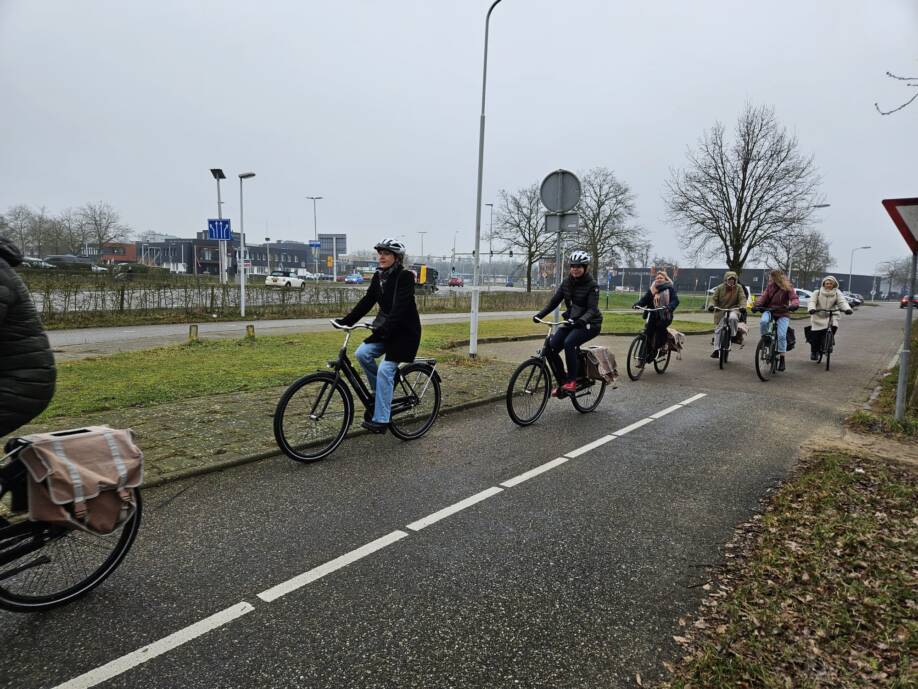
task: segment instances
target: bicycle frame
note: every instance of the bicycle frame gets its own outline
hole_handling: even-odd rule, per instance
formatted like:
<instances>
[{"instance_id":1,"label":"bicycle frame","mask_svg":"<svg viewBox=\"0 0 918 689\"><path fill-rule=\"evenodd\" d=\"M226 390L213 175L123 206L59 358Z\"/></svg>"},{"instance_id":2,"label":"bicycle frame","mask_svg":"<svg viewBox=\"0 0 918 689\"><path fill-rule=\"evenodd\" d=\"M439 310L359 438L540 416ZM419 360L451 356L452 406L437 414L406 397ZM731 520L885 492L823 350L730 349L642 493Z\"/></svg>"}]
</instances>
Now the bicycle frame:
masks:
<instances>
[{"instance_id":1,"label":"bicycle frame","mask_svg":"<svg viewBox=\"0 0 918 689\"><path fill-rule=\"evenodd\" d=\"M545 362L552 376L559 386L564 382L558 374L559 372L555 371L546 353L550 347L550 340L555 328L564 325L570 325L573 321L548 321L538 318L534 319L540 323L549 326L549 332L545 339L541 348L537 351L536 356ZM531 381L526 381L527 388Z\"/></svg>"},{"instance_id":2,"label":"bicycle frame","mask_svg":"<svg viewBox=\"0 0 918 689\"><path fill-rule=\"evenodd\" d=\"M347 355L347 349L352 331L358 328L372 329L366 322L353 326L342 326L332 321L333 326L337 329L345 330L345 339L339 351L337 360L328 361L328 366L333 369L335 376L335 383L330 386L331 390L343 376L350 385L365 408L370 409L373 402L373 396L369 388ZM414 390L410 382L401 373L401 368L397 373L396 384L400 384L407 389L407 394L400 397L393 397L391 404L391 414L393 415L411 408L413 400L422 400L430 384L430 379L436 376L439 380L439 375L436 370L437 363L435 359L427 358L416 358L414 363L430 366L431 374L420 393ZM311 411L311 416L315 415L318 405L324 396L320 393ZM320 416L324 413L331 398L330 394L322 406Z\"/></svg>"}]
</instances>

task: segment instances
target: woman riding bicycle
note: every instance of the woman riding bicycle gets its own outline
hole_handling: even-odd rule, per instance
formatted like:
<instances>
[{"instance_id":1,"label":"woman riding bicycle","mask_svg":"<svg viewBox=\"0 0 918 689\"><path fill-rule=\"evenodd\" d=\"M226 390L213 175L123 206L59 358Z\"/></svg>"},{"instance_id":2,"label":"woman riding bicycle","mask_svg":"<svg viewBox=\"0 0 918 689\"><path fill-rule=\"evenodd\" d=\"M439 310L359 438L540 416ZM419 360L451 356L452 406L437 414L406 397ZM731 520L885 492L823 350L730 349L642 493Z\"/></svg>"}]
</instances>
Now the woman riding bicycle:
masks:
<instances>
[{"instance_id":1,"label":"woman riding bicycle","mask_svg":"<svg viewBox=\"0 0 918 689\"><path fill-rule=\"evenodd\" d=\"M789 318L788 313L799 309L799 298L794 288L782 271L777 269L770 272L768 285L755 302L754 311L763 311L760 323L760 331L763 336L767 333L770 322L774 319L777 327L777 352L779 356L777 370L782 371L786 370L785 355L787 348L787 333L789 325Z\"/></svg>"},{"instance_id":2,"label":"woman riding bicycle","mask_svg":"<svg viewBox=\"0 0 918 689\"><path fill-rule=\"evenodd\" d=\"M715 288L708 310L714 313L715 330L714 337L714 342L719 344L721 331L725 327L729 327L731 339L735 340L741 315L745 311L747 296L743 287L739 284L737 273L728 270L724 275L724 282ZM719 349L715 349L710 358L720 358Z\"/></svg>"},{"instance_id":3,"label":"woman riding bicycle","mask_svg":"<svg viewBox=\"0 0 918 689\"><path fill-rule=\"evenodd\" d=\"M365 418L361 426L375 433L385 433L389 423L395 378L399 363L409 363L414 360L420 344L421 324L414 296L415 279L412 273L404 268L405 245L396 239L384 238L374 248L378 254L378 267L364 296L347 315L337 321L343 325L353 325L368 313L376 304L380 307L372 326L373 332L357 349L355 354L365 373L375 400L372 418ZM376 359L384 354L386 359L377 367Z\"/></svg>"},{"instance_id":4,"label":"woman riding bicycle","mask_svg":"<svg viewBox=\"0 0 918 689\"><path fill-rule=\"evenodd\" d=\"M812 293L807 309L810 315L809 340L811 348L811 361L818 361L823 347L825 336L829 326L829 314L816 312L824 310L839 310L850 316L853 312L844 294L839 288L838 280L833 276L826 276L822 281L819 289ZM833 324L833 334L837 329L837 325Z\"/></svg>"},{"instance_id":5,"label":"woman riding bicycle","mask_svg":"<svg viewBox=\"0 0 918 689\"><path fill-rule=\"evenodd\" d=\"M597 336L600 332L603 318L598 306L599 298L599 287L587 270L592 258L585 251L574 251L569 258L569 274L562 282L544 309L537 313L532 319L541 319L557 307L564 301L566 310L562 314L562 318L573 323L558 327L549 340L549 348L546 355L559 381L563 381L561 387L553 389L552 396L558 397L560 391L571 393L575 392L578 373L577 350L581 345ZM567 366L566 376L559 354L564 349Z\"/></svg>"},{"instance_id":6,"label":"woman riding bicycle","mask_svg":"<svg viewBox=\"0 0 918 689\"><path fill-rule=\"evenodd\" d=\"M648 359L653 359L656 352L665 346L668 340L668 334L667 330L673 319L673 313L680 303L674 286L668 275L663 269L656 273L654 282L642 298L631 307L633 308L660 309L648 311L645 315L646 322L645 329L645 336L648 344L647 353Z\"/></svg>"}]
</instances>

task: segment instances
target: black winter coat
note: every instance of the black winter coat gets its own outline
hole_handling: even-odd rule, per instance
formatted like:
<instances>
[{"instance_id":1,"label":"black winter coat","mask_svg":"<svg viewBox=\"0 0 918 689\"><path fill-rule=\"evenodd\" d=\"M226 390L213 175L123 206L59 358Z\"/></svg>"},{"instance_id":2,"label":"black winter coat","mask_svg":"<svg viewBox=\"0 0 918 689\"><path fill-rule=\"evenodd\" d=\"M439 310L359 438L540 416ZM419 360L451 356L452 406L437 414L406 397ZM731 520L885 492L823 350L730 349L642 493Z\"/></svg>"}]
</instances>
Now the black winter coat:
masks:
<instances>
[{"instance_id":1,"label":"black winter coat","mask_svg":"<svg viewBox=\"0 0 918 689\"><path fill-rule=\"evenodd\" d=\"M600 328L603 318L598 306L599 300L599 288L592 276L585 272L579 279L569 275L564 279L546 307L537 314L538 318L543 318L563 301L566 309L562 314L562 318L574 320L580 328L590 323L591 330Z\"/></svg>"},{"instance_id":2,"label":"black winter coat","mask_svg":"<svg viewBox=\"0 0 918 689\"><path fill-rule=\"evenodd\" d=\"M4 237L0 237L0 436L6 435L30 421L45 409L54 395L56 371L50 345L30 295L22 280L13 268L21 263L21 254L18 248Z\"/></svg>"},{"instance_id":3,"label":"black winter coat","mask_svg":"<svg viewBox=\"0 0 918 689\"><path fill-rule=\"evenodd\" d=\"M367 314L375 305L379 305L379 312L383 317L383 323L365 340L370 343L379 342L385 343L385 360L395 362L410 362L414 360L419 347L421 335L421 324L414 296L414 276L399 263L382 285L380 271L375 272L365 296L354 306L353 310L339 321L346 325L353 325Z\"/></svg>"}]
</instances>

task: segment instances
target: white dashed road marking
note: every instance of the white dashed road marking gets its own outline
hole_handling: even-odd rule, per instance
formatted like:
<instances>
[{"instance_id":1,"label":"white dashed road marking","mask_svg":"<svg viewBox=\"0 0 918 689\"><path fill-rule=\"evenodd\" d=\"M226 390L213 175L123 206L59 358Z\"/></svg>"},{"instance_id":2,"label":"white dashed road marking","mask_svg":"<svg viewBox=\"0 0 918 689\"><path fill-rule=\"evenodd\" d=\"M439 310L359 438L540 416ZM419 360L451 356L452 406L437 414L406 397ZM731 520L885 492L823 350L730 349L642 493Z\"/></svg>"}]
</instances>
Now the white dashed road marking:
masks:
<instances>
[{"instance_id":1,"label":"white dashed road marking","mask_svg":"<svg viewBox=\"0 0 918 689\"><path fill-rule=\"evenodd\" d=\"M86 689L121 674L134 667L150 660L202 635L226 624L254 610L251 604L243 602L225 609L161 639L57 686L55 689Z\"/></svg>"},{"instance_id":2,"label":"white dashed road marking","mask_svg":"<svg viewBox=\"0 0 918 689\"><path fill-rule=\"evenodd\" d=\"M492 487L488 489L440 510L407 525L407 528L414 531L418 531L432 524L493 496L503 491L503 488Z\"/></svg>"},{"instance_id":3,"label":"white dashed road marking","mask_svg":"<svg viewBox=\"0 0 918 689\"><path fill-rule=\"evenodd\" d=\"M212 615L161 639L57 686L53 689L88 689L228 623L254 610L251 604L243 602ZM495 487L487 489L411 523L406 528L416 532L443 519L550 470L654 421L706 396L705 392L699 393L685 400L573 450L564 455L507 480ZM410 535L404 531L396 530L332 560L257 594L257 598L269 604L281 597L382 549Z\"/></svg>"},{"instance_id":4,"label":"white dashed road marking","mask_svg":"<svg viewBox=\"0 0 918 689\"><path fill-rule=\"evenodd\" d=\"M269 603L289 593L369 555L409 535L403 531L397 530L384 536L286 581L258 594L258 598Z\"/></svg>"}]
</instances>

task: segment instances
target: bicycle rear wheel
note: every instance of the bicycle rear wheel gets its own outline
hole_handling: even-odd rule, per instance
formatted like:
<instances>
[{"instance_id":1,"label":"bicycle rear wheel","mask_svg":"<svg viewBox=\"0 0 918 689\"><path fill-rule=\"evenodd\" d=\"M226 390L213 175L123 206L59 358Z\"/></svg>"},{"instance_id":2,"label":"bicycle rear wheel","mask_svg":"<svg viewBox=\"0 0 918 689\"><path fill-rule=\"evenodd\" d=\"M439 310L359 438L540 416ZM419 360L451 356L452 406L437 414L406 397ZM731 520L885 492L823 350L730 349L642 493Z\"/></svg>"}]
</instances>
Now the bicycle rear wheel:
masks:
<instances>
[{"instance_id":1,"label":"bicycle rear wheel","mask_svg":"<svg viewBox=\"0 0 918 689\"><path fill-rule=\"evenodd\" d=\"M326 372L317 372L303 377L288 388L279 400L274 416L274 435L279 448L291 459L301 462L317 461L327 456L337 448L344 438L353 418L353 401L350 392L341 380Z\"/></svg>"},{"instance_id":2,"label":"bicycle rear wheel","mask_svg":"<svg viewBox=\"0 0 918 689\"><path fill-rule=\"evenodd\" d=\"M591 384L583 389L578 391L570 396L572 404L577 411L581 413L589 413L595 410L603 398L606 388L607 383L604 380L600 381L591 381Z\"/></svg>"},{"instance_id":3,"label":"bicycle rear wheel","mask_svg":"<svg viewBox=\"0 0 918 689\"><path fill-rule=\"evenodd\" d=\"M547 404L549 398L551 379L550 372L542 359L533 357L521 363L511 376L506 395L506 404L508 413L512 421L520 426L527 426L535 422L542 414Z\"/></svg>"},{"instance_id":4,"label":"bicycle rear wheel","mask_svg":"<svg viewBox=\"0 0 918 689\"><path fill-rule=\"evenodd\" d=\"M758 377L764 382L770 380L773 371L772 358L772 344L770 339L766 337L762 337L758 343L755 352L755 366Z\"/></svg>"},{"instance_id":5,"label":"bicycle rear wheel","mask_svg":"<svg viewBox=\"0 0 918 689\"><path fill-rule=\"evenodd\" d=\"M140 526L142 509L140 490L132 489L136 507L133 515L110 534L101 536L80 530L29 521L25 513L17 514L6 519L0 518L0 608L16 612L37 612L65 604L87 593L100 584L118 567L133 543Z\"/></svg>"},{"instance_id":6,"label":"bicycle rear wheel","mask_svg":"<svg viewBox=\"0 0 918 689\"><path fill-rule=\"evenodd\" d=\"M626 365L628 376L633 381L637 381L643 373L646 363L646 338L644 334L636 336L629 347Z\"/></svg>"},{"instance_id":7,"label":"bicycle rear wheel","mask_svg":"<svg viewBox=\"0 0 918 689\"><path fill-rule=\"evenodd\" d=\"M430 366L423 364L410 364L400 369L394 389L389 427L392 434L403 440L410 440L422 437L433 425L439 412L441 401L441 393L439 377Z\"/></svg>"}]
</instances>

